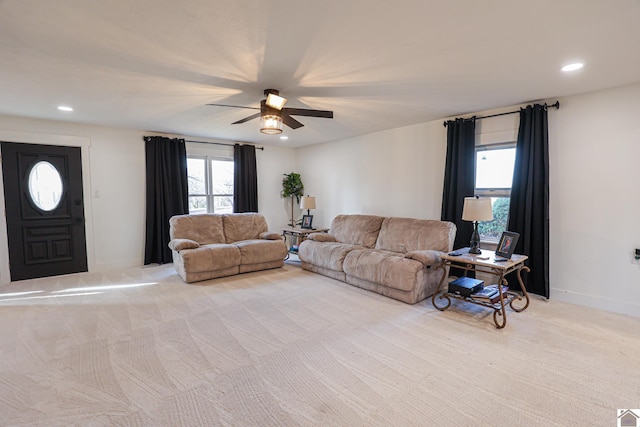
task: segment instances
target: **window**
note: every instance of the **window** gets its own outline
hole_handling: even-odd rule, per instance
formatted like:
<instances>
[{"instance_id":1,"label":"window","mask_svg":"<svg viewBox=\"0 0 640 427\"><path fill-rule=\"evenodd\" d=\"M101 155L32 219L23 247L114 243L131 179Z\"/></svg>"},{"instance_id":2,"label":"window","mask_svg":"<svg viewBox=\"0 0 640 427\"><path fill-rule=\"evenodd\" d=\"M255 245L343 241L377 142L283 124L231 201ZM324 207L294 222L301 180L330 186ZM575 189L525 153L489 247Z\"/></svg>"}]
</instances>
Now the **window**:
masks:
<instances>
[{"instance_id":1,"label":"window","mask_svg":"<svg viewBox=\"0 0 640 427\"><path fill-rule=\"evenodd\" d=\"M189 204L189 214L210 213L233 213L233 205L234 165L232 160L223 159L204 156L188 156L187 161Z\"/></svg>"},{"instance_id":2,"label":"window","mask_svg":"<svg viewBox=\"0 0 640 427\"><path fill-rule=\"evenodd\" d=\"M511 189L516 152L515 143L476 146L476 166L475 195L492 198L492 204L494 221L479 223L479 233L483 241L497 241L505 230L507 226Z\"/></svg>"}]
</instances>

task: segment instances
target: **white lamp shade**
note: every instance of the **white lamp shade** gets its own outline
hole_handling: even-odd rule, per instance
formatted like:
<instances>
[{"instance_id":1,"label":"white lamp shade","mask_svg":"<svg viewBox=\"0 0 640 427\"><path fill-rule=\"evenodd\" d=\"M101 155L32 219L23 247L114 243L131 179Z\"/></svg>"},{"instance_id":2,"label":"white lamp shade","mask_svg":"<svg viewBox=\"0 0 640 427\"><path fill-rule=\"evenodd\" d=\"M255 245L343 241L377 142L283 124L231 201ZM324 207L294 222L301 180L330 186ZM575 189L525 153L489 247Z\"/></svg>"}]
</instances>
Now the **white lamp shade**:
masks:
<instances>
[{"instance_id":1,"label":"white lamp shade","mask_svg":"<svg viewBox=\"0 0 640 427\"><path fill-rule=\"evenodd\" d=\"M493 220L492 205L490 198L486 198L466 197L464 200L462 220L469 221L489 221Z\"/></svg>"},{"instance_id":2,"label":"white lamp shade","mask_svg":"<svg viewBox=\"0 0 640 427\"><path fill-rule=\"evenodd\" d=\"M301 201L300 208L303 209L316 209L316 201L315 196L302 196Z\"/></svg>"}]
</instances>

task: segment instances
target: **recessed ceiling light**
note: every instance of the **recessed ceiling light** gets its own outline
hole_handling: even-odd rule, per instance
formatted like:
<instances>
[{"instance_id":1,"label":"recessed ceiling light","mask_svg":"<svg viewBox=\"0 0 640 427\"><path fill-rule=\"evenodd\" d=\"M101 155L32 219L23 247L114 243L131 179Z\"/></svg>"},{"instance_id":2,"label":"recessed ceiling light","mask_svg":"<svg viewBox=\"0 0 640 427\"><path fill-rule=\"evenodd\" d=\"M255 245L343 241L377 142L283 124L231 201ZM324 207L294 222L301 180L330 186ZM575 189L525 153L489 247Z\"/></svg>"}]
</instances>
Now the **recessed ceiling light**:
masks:
<instances>
[{"instance_id":1,"label":"recessed ceiling light","mask_svg":"<svg viewBox=\"0 0 640 427\"><path fill-rule=\"evenodd\" d=\"M584 66L584 64L580 62L575 63L569 64L563 67L562 66L562 71L566 72L573 71L580 69Z\"/></svg>"},{"instance_id":2,"label":"recessed ceiling light","mask_svg":"<svg viewBox=\"0 0 640 427\"><path fill-rule=\"evenodd\" d=\"M283 140L287 140L288 138L288 136L280 136L280 139Z\"/></svg>"},{"instance_id":3,"label":"recessed ceiling light","mask_svg":"<svg viewBox=\"0 0 640 427\"><path fill-rule=\"evenodd\" d=\"M63 105L56 107L59 109L57 110L68 112L74 111L72 110L74 109L68 106L62 106Z\"/></svg>"}]
</instances>

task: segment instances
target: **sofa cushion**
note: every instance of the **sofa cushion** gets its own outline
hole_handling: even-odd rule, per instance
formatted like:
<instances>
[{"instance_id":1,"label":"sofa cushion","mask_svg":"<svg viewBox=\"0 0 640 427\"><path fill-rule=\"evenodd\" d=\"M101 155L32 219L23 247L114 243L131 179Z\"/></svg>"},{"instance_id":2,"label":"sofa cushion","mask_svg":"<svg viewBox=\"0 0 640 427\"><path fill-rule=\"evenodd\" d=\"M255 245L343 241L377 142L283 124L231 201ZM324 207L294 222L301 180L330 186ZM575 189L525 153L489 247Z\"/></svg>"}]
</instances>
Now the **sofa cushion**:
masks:
<instances>
[{"instance_id":1,"label":"sofa cushion","mask_svg":"<svg viewBox=\"0 0 640 427\"><path fill-rule=\"evenodd\" d=\"M378 250L361 250L357 249L350 252L345 258L343 267L346 275L377 284L404 291L412 291L416 288L416 284L423 280L425 266L420 262L412 259L406 258L401 254Z\"/></svg>"},{"instance_id":2,"label":"sofa cushion","mask_svg":"<svg viewBox=\"0 0 640 427\"><path fill-rule=\"evenodd\" d=\"M369 248L373 248L376 243L384 217L368 215L338 215L332 222L330 232L335 237L338 242L362 246Z\"/></svg>"},{"instance_id":3,"label":"sofa cushion","mask_svg":"<svg viewBox=\"0 0 640 427\"><path fill-rule=\"evenodd\" d=\"M229 244L208 244L195 249L187 249L180 252L183 260L184 270L192 273L221 270L240 265L240 251L237 246Z\"/></svg>"},{"instance_id":4,"label":"sofa cushion","mask_svg":"<svg viewBox=\"0 0 640 427\"><path fill-rule=\"evenodd\" d=\"M218 214L203 214L199 215L180 215L174 216L169 220L170 228L170 239L190 239L204 245L208 244L225 243L225 238L223 230L222 216Z\"/></svg>"},{"instance_id":5,"label":"sofa cushion","mask_svg":"<svg viewBox=\"0 0 640 427\"><path fill-rule=\"evenodd\" d=\"M261 239L257 240L246 240L233 243L240 250L240 265L264 263L277 260L282 261L286 257L287 251L286 245L283 240L266 240Z\"/></svg>"},{"instance_id":6,"label":"sofa cushion","mask_svg":"<svg viewBox=\"0 0 640 427\"><path fill-rule=\"evenodd\" d=\"M261 214L255 213L236 213L234 214L226 214L222 215L222 219L224 227L224 234L226 239L226 243L231 243L246 240L258 239L261 233L268 231L268 227L265 218Z\"/></svg>"},{"instance_id":7,"label":"sofa cushion","mask_svg":"<svg viewBox=\"0 0 640 427\"><path fill-rule=\"evenodd\" d=\"M355 249L363 249L362 246L336 242L318 242L310 240L305 240L300 244L298 254L301 261L308 263L327 269L342 272L343 270L343 263L345 258L349 252Z\"/></svg>"},{"instance_id":8,"label":"sofa cushion","mask_svg":"<svg viewBox=\"0 0 640 427\"><path fill-rule=\"evenodd\" d=\"M382 249L397 252L404 254L413 251L429 249L445 252L451 251L456 230L455 225L450 222L435 220L428 220L390 217L383 220L375 247L377 249Z\"/></svg>"}]
</instances>

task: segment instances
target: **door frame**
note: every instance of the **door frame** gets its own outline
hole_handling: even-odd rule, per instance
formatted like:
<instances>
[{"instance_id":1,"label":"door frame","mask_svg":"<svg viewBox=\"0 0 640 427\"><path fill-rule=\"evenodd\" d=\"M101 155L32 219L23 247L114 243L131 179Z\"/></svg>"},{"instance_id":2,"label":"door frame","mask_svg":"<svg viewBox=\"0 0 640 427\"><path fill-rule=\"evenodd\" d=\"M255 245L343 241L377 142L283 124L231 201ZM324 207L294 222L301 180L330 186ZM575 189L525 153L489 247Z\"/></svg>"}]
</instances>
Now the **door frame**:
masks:
<instances>
[{"instance_id":1,"label":"door frame","mask_svg":"<svg viewBox=\"0 0 640 427\"><path fill-rule=\"evenodd\" d=\"M84 211L88 272L93 272L95 268L95 259L92 206L92 195L90 177L90 155L91 139L86 137L13 131L0 128L0 141L18 143L62 146L81 147L82 176L84 199ZM0 211L2 218L0 225L0 285L6 285L11 283L8 249L8 239L7 234L4 191L0 191ZM2 173L0 173L0 187L4 190L4 185Z\"/></svg>"}]
</instances>

